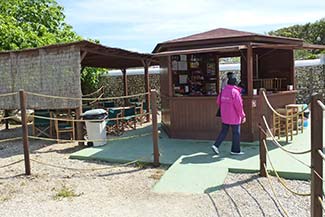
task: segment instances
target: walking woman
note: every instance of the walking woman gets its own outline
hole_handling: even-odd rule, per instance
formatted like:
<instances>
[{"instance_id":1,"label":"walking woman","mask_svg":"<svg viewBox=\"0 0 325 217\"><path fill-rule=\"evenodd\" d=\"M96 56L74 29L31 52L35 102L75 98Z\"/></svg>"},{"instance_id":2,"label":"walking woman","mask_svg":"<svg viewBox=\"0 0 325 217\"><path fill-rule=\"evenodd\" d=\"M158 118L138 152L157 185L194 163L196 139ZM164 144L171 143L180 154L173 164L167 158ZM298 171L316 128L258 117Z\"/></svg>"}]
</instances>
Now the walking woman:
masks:
<instances>
[{"instance_id":1,"label":"walking woman","mask_svg":"<svg viewBox=\"0 0 325 217\"><path fill-rule=\"evenodd\" d=\"M221 113L222 127L221 131L218 136L212 148L215 153L219 155L219 147L227 135L229 127L233 128L232 129L232 141L231 154L235 155L239 155L244 154L240 149L240 125L246 122L245 114L243 108L243 104L241 94L241 88L236 86L237 82L236 77L232 77L228 79L228 83L221 93L217 99L217 104L219 105Z\"/></svg>"}]
</instances>

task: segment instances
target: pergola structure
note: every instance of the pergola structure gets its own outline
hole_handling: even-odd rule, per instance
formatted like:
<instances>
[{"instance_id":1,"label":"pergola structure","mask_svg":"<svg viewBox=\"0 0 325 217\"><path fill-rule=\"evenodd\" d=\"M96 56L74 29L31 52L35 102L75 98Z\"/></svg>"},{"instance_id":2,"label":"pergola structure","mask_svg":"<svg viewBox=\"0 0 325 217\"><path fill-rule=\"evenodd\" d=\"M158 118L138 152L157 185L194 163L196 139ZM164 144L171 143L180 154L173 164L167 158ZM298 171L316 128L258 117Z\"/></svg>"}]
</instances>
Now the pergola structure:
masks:
<instances>
[{"instance_id":1,"label":"pergola structure","mask_svg":"<svg viewBox=\"0 0 325 217\"><path fill-rule=\"evenodd\" d=\"M80 62L82 71L86 67L94 67L114 69L119 69L122 71L123 79L123 86L124 96L128 96L128 86L126 69L131 68L137 68L144 67L144 74L145 92L149 92L150 90L149 75L148 70L149 66L158 64L158 61L154 58L152 54L146 54L129 51L118 48L114 48L108 47L98 44L93 43L88 41L83 41L79 42L75 42L79 45L81 58ZM146 101L147 111L149 111L150 105L150 97L148 93L146 96ZM150 118L147 116L147 120Z\"/></svg>"},{"instance_id":2,"label":"pergola structure","mask_svg":"<svg viewBox=\"0 0 325 217\"><path fill-rule=\"evenodd\" d=\"M86 67L94 67L114 69L120 69L123 74L124 95L128 95L126 68L144 67L144 75L145 91L149 93L150 87L149 80L148 67L153 64L157 64L157 62L151 54L144 54L121 49L108 47L88 41L84 40L76 42L51 45L37 48L26 49L14 51L4 51L0 52L0 93L16 92L22 89L32 92L56 96L62 96L76 98L82 98L80 79L80 72ZM52 99L42 99L38 97L29 97L28 102L28 108L43 109L75 109L80 114L82 110L81 100L63 101ZM0 101L0 109L19 109L19 104L16 97L8 97ZM150 104L149 95L146 95L147 107L150 108Z\"/></svg>"},{"instance_id":3,"label":"pergola structure","mask_svg":"<svg viewBox=\"0 0 325 217\"><path fill-rule=\"evenodd\" d=\"M215 97L220 91L219 59L227 57L240 57L240 80L244 84L246 92L243 96L244 105L247 121L242 128L242 141L254 141L258 139L258 128L257 124L259 115L258 102L259 98L256 94L259 88L265 88L275 107L283 107L287 104L295 103L296 95L296 84L294 66L294 49L324 49L325 46L306 44L300 39L271 36L221 28L161 43L159 43L153 50L154 55L160 58L161 78L162 118L162 125L170 136L176 138L199 139L215 139L216 135L222 124L215 118L216 108Z\"/></svg>"}]
</instances>

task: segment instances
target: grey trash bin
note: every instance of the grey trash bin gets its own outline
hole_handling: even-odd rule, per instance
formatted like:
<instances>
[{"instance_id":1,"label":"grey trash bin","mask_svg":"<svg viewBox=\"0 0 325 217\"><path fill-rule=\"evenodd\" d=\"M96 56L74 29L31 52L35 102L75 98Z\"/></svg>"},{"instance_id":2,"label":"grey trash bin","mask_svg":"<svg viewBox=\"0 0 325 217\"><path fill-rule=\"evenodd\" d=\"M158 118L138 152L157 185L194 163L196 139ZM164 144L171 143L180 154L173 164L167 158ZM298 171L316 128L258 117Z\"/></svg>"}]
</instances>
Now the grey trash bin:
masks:
<instances>
[{"instance_id":1,"label":"grey trash bin","mask_svg":"<svg viewBox=\"0 0 325 217\"><path fill-rule=\"evenodd\" d=\"M87 134L89 140L99 140L97 141L93 141L93 146L98 146L105 145L106 143L106 123L107 111L103 109L93 109L85 112L81 115L85 121Z\"/></svg>"}]
</instances>

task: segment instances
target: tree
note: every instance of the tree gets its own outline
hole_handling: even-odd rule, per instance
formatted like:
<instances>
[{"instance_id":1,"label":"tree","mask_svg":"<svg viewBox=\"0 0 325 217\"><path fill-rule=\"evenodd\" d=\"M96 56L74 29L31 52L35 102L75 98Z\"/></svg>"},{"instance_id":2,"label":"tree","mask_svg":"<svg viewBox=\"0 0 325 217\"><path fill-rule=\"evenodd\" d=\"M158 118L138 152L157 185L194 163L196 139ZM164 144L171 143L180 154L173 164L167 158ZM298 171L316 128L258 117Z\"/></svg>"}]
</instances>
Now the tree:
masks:
<instances>
[{"instance_id":1,"label":"tree","mask_svg":"<svg viewBox=\"0 0 325 217\"><path fill-rule=\"evenodd\" d=\"M56 0L0 0L0 50L16 50L20 49L38 47L52 44L76 41L80 40L83 38L74 32L72 27L65 22L64 8L57 4ZM82 87L84 94L94 91L97 87L100 71L93 68L87 68L81 73Z\"/></svg>"},{"instance_id":2,"label":"tree","mask_svg":"<svg viewBox=\"0 0 325 217\"><path fill-rule=\"evenodd\" d=\"M72 27L64 22L65 18L62 7L57 4L55 0L11 0L9 1L0 1L0 50L15 50L19 49L43 46L51 44L80 40L83 39L72 30Z\"/></svg>"},{"instance_id":3,"label":"tree","mask_svg":"<svg viewBox=\"0 0 325 217\"><path fill-rule=\"evenodd\" d=\"M288 27L269 32L268 34L278 36L290 37L294 38L298 38L302 39L308 43L325 45L325 18L323 18L313 23L309 23L302 25L295 25ZM317 56L320 52L319 50L311 51L303 50L299 50L295 53L296 59L300 59L307 58L307 59L316 58Z\"/></svg>"}]
</instances>

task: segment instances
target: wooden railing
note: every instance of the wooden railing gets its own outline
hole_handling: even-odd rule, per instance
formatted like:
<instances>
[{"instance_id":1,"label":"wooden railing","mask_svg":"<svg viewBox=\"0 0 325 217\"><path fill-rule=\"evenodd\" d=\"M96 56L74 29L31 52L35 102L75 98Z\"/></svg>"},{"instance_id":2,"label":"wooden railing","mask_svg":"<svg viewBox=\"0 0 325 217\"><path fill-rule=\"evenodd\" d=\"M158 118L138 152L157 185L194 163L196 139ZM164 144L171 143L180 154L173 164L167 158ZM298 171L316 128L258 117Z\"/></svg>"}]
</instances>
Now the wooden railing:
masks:
<instances>
[{"instance_id":1,"label":"wooden railing","mask_svg":"<svg viewBox=\"0 0 325 217\"><path fill-rule=\"evenodd\" d=\"M286 82L286 78L268 78L264 79L254 79L253 81L253 85L254 89L258 89L263 88L267 90L273 90L278 91L276 90L281 90L283 89L282 86L284 82L285 80Z\"/></svg>"}]
</instances>

